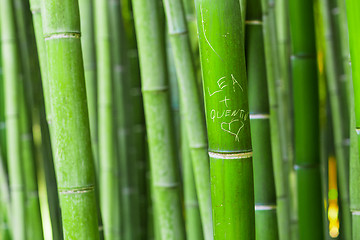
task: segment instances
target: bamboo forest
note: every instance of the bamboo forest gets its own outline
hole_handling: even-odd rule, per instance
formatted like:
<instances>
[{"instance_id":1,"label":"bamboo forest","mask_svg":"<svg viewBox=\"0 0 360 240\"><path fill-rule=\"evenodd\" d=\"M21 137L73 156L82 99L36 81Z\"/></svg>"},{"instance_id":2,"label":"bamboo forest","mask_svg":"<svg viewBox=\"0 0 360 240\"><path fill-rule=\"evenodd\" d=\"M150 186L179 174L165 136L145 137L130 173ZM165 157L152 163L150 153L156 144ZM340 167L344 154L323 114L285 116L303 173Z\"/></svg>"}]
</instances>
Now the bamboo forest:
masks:
<instances>
[{"instance_id":1,"label":"bamboo forest","mask_svg":"<svg viewBox=\"0 0 360 240\"><path fill-rule=\"evenodd\" d=\"M360 0L0 0L0 240L273 240L360 240Z\"/></svg>"}]
</instances>

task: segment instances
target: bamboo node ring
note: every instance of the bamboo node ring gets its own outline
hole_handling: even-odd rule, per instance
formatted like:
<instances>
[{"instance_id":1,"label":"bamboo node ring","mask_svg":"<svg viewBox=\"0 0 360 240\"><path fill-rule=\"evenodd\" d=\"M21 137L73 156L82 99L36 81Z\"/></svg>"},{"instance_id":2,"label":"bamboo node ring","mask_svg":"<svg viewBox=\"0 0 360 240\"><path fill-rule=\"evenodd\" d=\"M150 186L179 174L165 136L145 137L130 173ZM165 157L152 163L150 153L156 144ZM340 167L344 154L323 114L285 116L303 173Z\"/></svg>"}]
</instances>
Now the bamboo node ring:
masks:
<instances>
[{"instance_id":1,"label":"bamboo node ring","mask_svg":"<svg viewBox=\"0 0 360 240\"><path fill-rule=\"evenodd\" d=\"M209 152L209 156L212 158L221 159L247 159L252 157L253 156L253 152L251 151L252 152L235 153L221 153Z\"/></svg>"}]
</instances>

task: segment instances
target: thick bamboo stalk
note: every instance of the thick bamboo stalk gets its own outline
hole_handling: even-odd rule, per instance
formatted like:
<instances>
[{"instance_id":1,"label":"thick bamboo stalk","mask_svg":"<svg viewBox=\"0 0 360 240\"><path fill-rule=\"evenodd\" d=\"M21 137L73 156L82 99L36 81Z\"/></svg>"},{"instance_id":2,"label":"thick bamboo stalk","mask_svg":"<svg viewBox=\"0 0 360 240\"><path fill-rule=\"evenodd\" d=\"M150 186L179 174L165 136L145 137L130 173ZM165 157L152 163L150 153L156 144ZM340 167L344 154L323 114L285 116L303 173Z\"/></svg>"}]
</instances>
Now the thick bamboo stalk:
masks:
<instances>
[{"instance_id":1,"label":"thick bamboo stalk","mask_svg":"<svg viewBox=\"0 0 360 240\"><path fill-rule=\"evenodd\" d=\"M46 46L51 108L53 116L53 132L55 136L56 155L55 164L58 188L61 207L64 239L99 239L96 209L95 188L95 171L93 161L86 98L86 94L80 37L80 20L77 0L56 1L52 0L44 0L43 5L43 24Z\"/></svg>"},{"instance_id":2,"label":"thick bamboo stalk","mask_svg":"<svg viewBox=\"0 0 360 240\"><path fill-rule=\"evenodd\" d=\"M202 0L197 2L196 9L197 11L201 61L204 89L210 160L214 233L214 239L255 239L254 189L253 180L252 151L250 133L249 115L244 45L242 42L244 34L242 30L242 21L239 0L223 1L216 1Z\"/></svg>"},{"instance_id":3,"label":"thick bamboo stalk","mask_svg":"<svg viewBox=\"0 0 360 240\"><path fill-rule=\"evenodd\" d=\"M269 14L269 5L267 0L263 0L262 3L263 18L264 44L266 63L267 78L269 98L270 110L271 139L272 145L272 156L276 191L277 197L277 211L279 232L279 239L282 240L290 239L291 235L290 228L290 203L287 182L287 171L286 167L283 163L283 160L280 130L281 124L279 116L279 101L277 93L276 85L279 75L279 68L276 49L273 35L276 33L274 19Z\"/></svg>"},{"instance_id":4,"label":"thick bamboo stalk","mask_svg":"<svg viewBox=\"0 0 360 240\"><path fill-rule=\"evenodd\" d=\"M107 1L99 0L95 0L95 23L97 63L97 78L102 80L98 80L98 102L99 142L99 148L100 170L99 174L100 190L100 202L105 239L121 239L120 224L120 214L118 206L120 206L120 197L118 177L119 171L119 166L116 159L115 132L115 119L113 115L114 111L114 89L112 65L110 29L110 21L108 17L109 11L109 6Z\"/></svg>"},{"instance_id":5,"label":"thick bamboo stalk","mask_svg":"<svg viewBox=\"0 0 360 240\"><path fill-rule=\"evenodd\" d=\"M342 236L346 239L351 239L351 216L349 208L349 154L347 146L344 146L349 134L346 130L349 123L345 122L348 118L343 116L347 113L347 108L344 109L342 104L339 81L337 78L339 75L339 70L335 61L336 57L333 33L333 30L331 24L329 3L325 0L321 0L320 3L321 13L324 30L325 59L326 63L325 68L327 75L327 84L331 109L333 128L334 138L335 154L337 162L337 167L339 179L339 188L341 201L342 227Z\"/></svg>"},{"instance_id":6,"label":"thick bamboo stalk","mask_svg":"<svg viewBox=\"0 0 360 240\"><path fill-rule=\"evenodd\" d=\"M292 44L292 69L294 100L294 117L295 153L295 169L297 174L298 194L299 239L319 239L323 238L322 223L322 218L321 181L319 167L319 129L318 84L316 55L314 21L313 1L309 0L292 0L289 2L290 10L290 24Z\"/></svg>"},{"instance_id":7,"label":"thick bamboo stalk","mask_svg":"<svg viewBox=\"0 0 360 240\"><path fill-rule=\"evenodd\" d=\"M53 240L62 239L61 223L60 210L55 176L53 159L51 156L55 157L55 152L56 148L54 142L54 135L50 135L52 123L51 119L50 96L48 75L45 42L43 37L43 33L41 9L41 0L30 0L30 9L32 13L32 17L39 60L40 70L43 92L43 99L45 107L45 113L46 121L43 120L41 115L40 119L42 128L41 131L43 140L50 140L50 144L43 141L44 152L48 153L44 157L44 163L46 183L47 189L51 223L53 234Z\"/></svg>"},{"instance_id":8,"label":"thick bamboo stalk","mask_svg":"<svg viewBox=\"0 0 360 240\"><path fill-rule=\"evenodd\" d=\"M20 88L19 90L20 82L19 73L20 67L18 64L19 59L18 56L15 20L13 2L9 0L3 0L0 2L1 20L2 54L2 60L4 72L4 89L7 133L6 131L8 154L7 158L8 160L9 176L10 192L12 204L11 212L12 216L12 231L14 240L26 240L26 218L25 197L23 173L23 164L21 152L20 131L20 121L19 117L20 111Z\"/></svg>"},{"instance_id":9,"label":"thick bamboo stalk","mask_svg":"<svg viewBox=\"0 0 360 240\"><path fill-rule=\"evenodd\" d=\"M155 212L155 216L159 221L159 225L162 239L185 239L185 233L181 210L179 182L176 169L176 158L173 125L172 125L170 100L168 92L167 70L166 66L165 45L163 27L160 22L160 8L157 1L153 0L133 0L134 15L139 51L142 81L142 89L144 100L144 105L149 146L153 189L155 200L154 204Z\"/></svg>"},{"instance_id":10,"label":"thick bamboo stalk","mask_svg":"<svg viewBox=\"0 0 360 240\"><path fill-rule=\"evenodd\" d=\"M187 23L185 17L182 1L178 0L172 1L164 0L165 11L167 19L167 24L175 62L180 92L180 100L181 104L186 110L184 114L192 159L198 199L200 206L200 210L204 236L205 239L212 239L211 208L209 178L210 180L208 158L206 149L207 147L206 134L204 126L205 121L203 116L199 93L197 87L196 74L193 61L191 48L188 33Z\"/></svg>"},{"instance_id":11,"label":"thick bamboo stalk","mask_svg":"<svg viewBox=\"0 0 360 240\"><path fill-rule=\"evenodd\" d=\"M255 212L256 234L256 239L278 239L277 209L276 206L276 195L273 170L271 148L269 103L267 87L265 58L262 19L261 0L250 1L247 6L246 35L245 42L249 92L249 102L252 142L253 149L254 171Z\"/></svg>"},{"instance_id":12,"label":"thick bamboo stalk","mask_svg":"<svg viewBox=\"0 0 360 240\"><path fill-rule=\"evenodd\" d=\"M352 239L360 239L360 234L359 230L360 222L360 193L357 187L359 176L359 167L360 129L360 91L359 93L360 85L360 47L358 43L360 38L360 34L358 30L358 24L360 21L360 15L358 14L360 10L360 2L352 0L346 0L347 17L348 23L349 35L350 53L351 61L352 79L353 83L354 101L354 106L352 107L350 112L355 112L355 124L353 123L351 124L352 128L350 133L352 138L350 166L351 166L350 179L351 183L350 192L351 190L350 199L350 210L352 214L352 228L353 230L352 235ZM354 149L357 142L357 153ZM354 140L355 136L354 132L356 132L357 140ZM353 128L355 125L355 130ZM354 116L351 117L354 119Z\"/></svg>"},{"instance_id":13,"label":"thick bamboo stalk","mask_svg":"<svg viewBox=\"0 0 360 240\"><path fill-rule=\"evenodd\" d=\"M97 110L97 96L96 63L95 48L94 25L94 18L93 1L89 0L79 0L79 6L81 22L81 26L82 36L81 40L83 52L84 68L85 80L87 95L87 99L89 115L90 128L92 147L94 155L95 164L95 168L98 174L99 163L98 154L98 132L97 117L98 119Z\"/></svg>"}]
</instances>

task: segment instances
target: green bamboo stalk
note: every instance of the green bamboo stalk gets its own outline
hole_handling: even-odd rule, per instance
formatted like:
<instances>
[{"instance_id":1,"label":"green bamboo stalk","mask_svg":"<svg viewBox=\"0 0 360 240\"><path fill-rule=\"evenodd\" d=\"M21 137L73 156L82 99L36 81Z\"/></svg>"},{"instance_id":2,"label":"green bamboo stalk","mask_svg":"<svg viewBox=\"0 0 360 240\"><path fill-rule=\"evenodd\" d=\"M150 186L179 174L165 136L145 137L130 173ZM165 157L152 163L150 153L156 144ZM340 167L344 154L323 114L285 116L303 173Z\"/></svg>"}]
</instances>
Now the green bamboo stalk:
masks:
<instances>
[{"instance_id":1,"label":"green bamboo stalk","mask_svg":"<svg viewBox=\"0 0 360 240\"><path fill-rule=\"evenodd\" d=\"M294 163L294 154L293 131L292 100L291 90L290 55L290 33L289 24L288 1L283 0L275 1L273 16L275 17L276 27L276 34L279 65L279 77L277 85L277 92L279 103L280 118L282 126L280 129L283 159L287 162L287 166L285 169L285 177L289 180L288 189L288 197L290 204L290 226L292 239L295 239L298 234L297 216L296 209L296 187L296 182L292 182L297 178L291 177L296 174L293 167Z\"/></svg>"},{"instance_id":2,"label":"green bamboo stalk","mask_svg":"<svg viewBox=\"0 0 360 240\"><path fill-rule=\"evenodd\" d=\"M62 211L62 218L64 239L99 239L96 209L96 203L94 186L95 182L95 172L92 155L84 76L80 37L80 20L77 0L56 1L52 0L44 0L43 5L43 24L47 55L47 60L51 106L53 117L53 128L56 150L55 165L60 202Z\"/></svg>"},{"instance_id":3,"label":"green bamboo stalk","mask_svg":"<svg viewBox=\"0 0 360 240\"><path fill-rule=\"evenodd\" d=\"M187 135L184 117L182 115L181 124L181 149L182 163L183 179L184 197L185 213L186 235L186 239L191 240L199 240L204 239L202 229L198 199L197 197L195 183L190 150L189 148Z\"/></svg>"},{"instance_id":4,"label":"green bamboo stalk","mask_svg":"<svg viewBox=\"0 0 360 240\"><path fill-rule=\"evenodd\" d=\"M350 133L352 144L351 143L350 174L350 185L351 183L350 192L350 210L352 214L352 240L360 239L360 234L359 230L360 222L360 192L357 187L359 176L359 156L360 140L359 142L360 134L360 95L359 91L360 83L360 70L359 63L360 51L360 47L358 44L360 37L359 33L357 29L358 24L356 23L360 22L360 17L358 13L360 10L360 2L352 0L346 0L347 18L348 22L351 65L353 88L354 93L353 98L354 105L352 107L350 112L355 112L355 123L351 123L351 133ZM357 152L355 149L355 145L357 142ZM354 121L354 115L350 118ZM354 131L357 136L357 141L355 137ZM354 125L355 127L355 131L354 130Z\"/></svg>"},{"instance_id":5,"label":"green bamboo stalk","mask_svg":"<svg viewBox=\"0 0 360 240\"><path fill-rule=\"evenodd\" d=\"M298 194L299 239L323 239L322 222L322 215L321 182L319 166L319 125L318 92L318 84L316 54L314 23L313 1L309 0L293 0L289 2L290 10L290 25L292 44L292 68L294 103L294 115L295 153L295 169L297 174Z\"/></svg>"},{"instance_id":6,"label":"green bamboo stalk","mask_svg":"<svg viewBox=\"0 0 360 240\"><path fill-rule=\"evenodd\" d=\"M276 82L279 76L279 68L276 49L274 46L274 35L276 32L275 24L273 16L269 16L269 3L267 0L263 0L262 3L263 18L264 44L266 63L267 78L270 109L270 116L272 151L272 155L277 201L278 231L280 240L291 239L290 216L290 205L288 189L286 177L287 169L284 165L281 145L280 126L279 101L277 93Z\"/></svg>"},{"instance_id":7,"label":"green bamboo stalk","mask_svg":"<svg viewBox=\"0 0 360 240\"><path fill-rule=\"evenodd\" d=\"M207 125L208 133L211 177L214 239L255 239L254 189L253 184L252 149L251 145L245 59L244 45L242 41L244 35L241 27L242 21L239 1L235 0L229 1L218 1L200 0L196 4L200 45L200 51L204 89Z\"/></svg>"},{"instance_id":8,"label":"green bamboo stalk","mask_svg":"<svg viewBox=\"0 0 360 240\"><path fill-rule=\"evenodd\" d=\"M350 126L351 124L350 141L351 145L350 146L350 209L352 216L352 240L356 240L360 239L360 232L359 228L360 224L360 218L356 211L358 211L360 207L360 192L357 186L359 186L360 182L359 174L360 170L359 153L357 133L354 129L356 129L356 125L355 112L351 110L351 121ZM350 93L350 99L351 109L354 109L355 105L354 100L354 94L352 90ZM350 88L351 90L353 86L352 81L350 81L351 86Z\"/></svg>"},{"instance_id":9,"label":"green bamboo stalk","mask_svg":"<svg viewBox=\"0 0 360 240\"><path fill-rule=\"evenodd\" d=\"M46 182L48 197L50 214L53 237L54 240L61 239L62 237L60 212L54 167L53 157L56 149L55 145L54 134L50 134L52 127L52 119L50 103L50 96L48 76L45 41L43 37L43 31L41 9L41 0L30 0L30 9L32 13L32 17L39 60L40 70L43 92L43 99L45 107L45 113L46 121L40 116L41 131L42 135L44 152L44 163ZM44 114L43 109L41 114ZM49 139L51 143L48 143Z\"/></svg>"},{"instance_id":10,"label":"green bamboo stalk","mask_svg":"<svg viewBox=\"0 0 360 240\"><path fill-rule=\"evenodd\" d=\"M349 161L348 157L349 155L348 148L344 144L348 138L348 132L346 131L348 123L344 122L349 118L344 118L344 115L348 113L343 107L340 92L339 80L337 78L339 75L339 70L335 61L336 57L332 26L331 26L329 2L325 0L320 1L321 14L324 28L325 42L325 58L326 63L325 68L327 75L327 84L331 109L334 137L335 152L338 169L340 197L341 199L342 221L342 236L346 239L351 239L351 216L349 208Z\"/></svg>"},{"instance_id":11,"label":"green bamboo stalk","mask_svg":"<svg viewBox=\"0 0 360 240\"><path fill-rule=\"evenodd\" d=\"M23 169L26 197L26 212L27 230L26 234L28 239L43 239L42 221L40 211L39 198L37 188L37 179L35 159L35 147L33 142L32 125L32 110L35 106L32 92L34 81L34 73L31 69L30 47L33 39L29 37L29 31L25 25L28 24L30 16L29 17L24 8L29 9L28 2L16 0L18 1L14 1L16 20L19 39L19 48L21 52L21 70L19 73L22 79L19 86L20 92L20 128L21 150L23 165Z\"/></svg>"},{"instance_id":12,"label":"green bamboo stalk","mask_svg":"<svg viewBox=\"0 0 360 240\"><path fill-rule=\"evenodd\" d=\"M129 89L129 75L127 70L126 53L127 48L126 43L126 38L123 23L120 2L109 0L111 35L112 59L112 69L114 78L115 98L115 107L117 128L118 152L118 160L120 169L123 169L120 174L120 183L127 187L122 188L122 224L122 239L137 239L138 235L140 235L139 222L139 212L136 210L139 209L138 203L139 199L137 186L136 182L137 178L136 163L131 158L130 151L132 136L130 133L131 121L129 113L131 109L131 103L126 101L131 97L127 89Z\"/></svg>"},{"instance_id":13,"label":"green bamboo stalk","mask_svg":"<svg viewBox=\"0 0 360 240\"><path fill-rule=\"evenodd\" d=\"M32 124L29 112L30 106L26 106L24 86L23 83L20 83L20 117L20 129L21 147L21 151L23 162L23 170L25 187L26 197L26 210L27 232L27 239L43 239L42 218L41 220L40 209L37 181L36 166L35 162L34 147L32 129L31 131Z\"/></svg>"},{"instance_id":14,"label":"green bamboo stalk","mask_svg":"<svg viewBox=\"0 0 360 240\"><path fill-rule=\"evenodd\" d=\"M121 10L122 10L126 40L127 54L126 59L128 71L127 72L127 76L129 84L129 90L131 106L127 106L131 109L131 115L129 117L131 125L130 132L131 137L130 144L130 155L135 167L138 184L139 200L140 209L144 209L148 206L147 201L150 197L147 195L148 189L147 191L148 184L146 176L150 176L150 168L148 167L147 153L145 141L145 121L143 105L143 99L141 94L139 60L138 56L134 22L132 11L131 0L121 1ZM139 233L142 239L146 238L148 230L151 226L147 224L147 211L139 211L140 224L139 225L140 229ZM122 191L125 193L134 186L129 186L127 181L122 181ZM126 194L123 194L123 209L126 208L128 198ZM125 177L127 172L127 168L122 168L121 175ZM124 219L126 219L125 214L123 215Z\"/></svg>"},{"instance_id":15,"label":"green bamboo stalk","mask_svg":"<svg viewBox=\"0 0 360 240\"><path fill-rule=\"evenodd\" d=\"M192 55L183 5L181 0L170 1L164 0L165 11L167 19L168 31L170 38L175 62L180 92L180 101L183 107L187 109L184 115L185 116L186 126L193 165L197 194L200 206L200 210L204 236L205 239L212 239L211 206L210 196L211 196L209 181L209 166L207 152L207 147L206 134L204 126L205 121L203 116L199 93L197 86L196 75Z\"/></svg>"},{"instance_id":16,"label":"green bamboo stalk","mask_svg":"<svg viewBox=\"0 0 360 240\"><path fill-rule=\"evenodd\" d=\"M135 23L140 56L140 61L142 81L142 89L144 100L144 105L148 138L149 144L153 191L155 199L154 206L155 210L155 216L159 221L159 225L162 239L185 239L185 235L181 209L179 185L176 169L176 159L173 127L171 117L171 113L170 100L168 92L167 73L165 53L165 45L163 27L160 22L160 8L157 1L141 0L132 0L133 4Z\"/></svg>"},{"instance_id":17,"label":"green bamboo stalk","mask_svg":"<svg viewBox=\"0 0 360 240\"><path fill-rule=\"evenodd\" d=\"M26 218L25 197L23 173L23 164L21 152L20 131L20 122L19 118L20 110L20 104L19 99L20 90L19 88L20 84L18 59L16 30L13 1L7 0L3 0L0 2L1 20L2 54L2 60L4 71L4 82L5 86L4 90L7 132L6 132L8 152L8 160L9 176L10 192L12 204L11 215L12 213L12 227L13 239L18 240L22 240L26 239Z\"/></svg>"},{"instance_id":18,"label":"green bamboo stalk","mask_svg":"<svg viewBox=\"0 0 360 240\"><path fill-rule=\"evenodd\" d=\"M100 185L100 201L105 239L121 239L120 224L120 212L116 211L120 205L120 197L118 177L118 171L119 167L116 160L116 152L115 143L116 135L114 135L115 127L115 118L113 117L114 107L114 101L113 91L114 87L112 65L110 27L110 22L108 17L109 11L109 6L107 1L97 0L95 3L95 22L97 65L97 78L102 80L98 80L98 102L99 142L100 173L99 175Z\"/></svg>"},{"instance_id":19,"label":"green bamboo stalk","mask_svg":"<svg viewBox=\"0 0 360 240\"><path fill-rule=\"evenodd\" d=\"M3 165L5 173L7 173L7 161L6 156L7 158L6 143L6 133L5 114L5 107L4 88L3 70L1 57L2 55L2 51L0 46L0 97L0 146L3 146L0 153L2 157ZM1 23L0 25L0 34L1 32ZM1 36L0 38L0 45L1 43Z\"/></svg>"},{"instance_id":20,"label":"green bamboo stalk","mask_svg":"<svg viewBox=\"0 0 360 240\"><path fill-rule=\"evenodd\" d=\"M273 171L272 160L269 113L269 102L267 89L265 61L263 32L262 25L262 19L261 0L250 1L247 6L246 35L245 42L249 93L249 101L250 117L254 165L254 179L255 207L256 239L279 239L278 232L275 185Z\"/></svg>"},{"instance_id":21,"label":"green bamboo stalk","mask_svg":"<svg viewBox=\"0 0 360 240\"><path fill-rule=\"evenodd\" d=\"M87 99L89 115L90 129L92 145L94 156L95 164L95 168L98 174L99 165L98 146L98 132L97 117L98 119L97 110L97 95L96 64L95 47L94 30L93 5L93 1L85 0L79 0L79 8L80 12L81 24L82 35L81 42L83 51L84 67L85 80L87 95Z\"/></svg>"},{"instance_id":22,"label":"green bamboo stalk","mask_svg":"<svg viewBox=\"0 0 360 240\"><path fill-rule=\"evenodd\" d=\"M7 177L4 166L4 161L2 156L0 153L0 194L1 192L0 201L0 221L1 219L0 226L0 239L5 240L10 240L11 238L11 231L10 227L11 221L11 215L10 211L11 207L10 198L9 187ZM0 144L0 152L2 148Z\"/></svg>"}]
</instances>

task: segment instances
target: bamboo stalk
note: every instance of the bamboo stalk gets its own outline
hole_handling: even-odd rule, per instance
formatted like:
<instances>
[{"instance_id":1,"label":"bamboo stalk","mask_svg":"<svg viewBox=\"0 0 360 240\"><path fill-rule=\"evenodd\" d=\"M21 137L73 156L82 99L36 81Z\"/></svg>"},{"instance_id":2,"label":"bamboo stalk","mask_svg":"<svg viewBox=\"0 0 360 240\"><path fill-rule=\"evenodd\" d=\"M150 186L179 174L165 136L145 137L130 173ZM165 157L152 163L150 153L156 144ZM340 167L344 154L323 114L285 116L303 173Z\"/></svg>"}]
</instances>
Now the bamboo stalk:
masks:
<instances>
[{"instance_id":1,"label":"bamboo stalk","mask_svg":"<svg viewBox=\"0 0 360 240\"><path fill-rule=\"evenodd\" d=\"M23 170L25 187L26 197L26 210L27 232L27 239L43 239L42 218L41 220L37 180L36 168L34 150L33 136L31 128L32 124L29 112L30 106L26 106L24 86L23 83L20 83L20 113L20 129L21 147L21 151L23 162Z\"/></svg>"},{"instance_id":2,"label":"bamboo stalk","mask_svg":"<svg viewBox=\"0 0 360 240\"><path fill-rule=\"evenodd\" d=\"M98 116L97 111L97 93L96 64L95 47L94 30L93 1L85 0L79 0L79 8L80 12L81 24L82 36L81 41L83 52L84 68L85 80L87 95L87 99L89 115L90 128L92 147L94 155L95 164L95 168L98 176L99 163L98 148L98 129L97 120Z\"/></svg>"},{"instance_id":3,"label":"bamboo stalk","mask_svg":"<svg viewBox=\"0 0 360 240\"><path fill-rule=\"evenodd\" d=\"M181 153L182 159L183 181L184 197L185 213L186 235L186 239L191 240L199 240L204 239L202 229L198 199L197 197L195 183L190 150L189 148L187 135L184 117L181 115L181 124L180 128L181 132Z\"/></svg>"},{"instance_id":4,"label":"bamboo stalk","mask_svg":"<svg viewBox=\"0 0 360 240\"><path fill-rule=\"evenodd\" d=\"M272 151L272 156L276 191L277 197L277 211L279 232L279 239L283 240L291 238L290 225L290 205L288 189L286 178L287 174L287 170L283 163L283 158L281 145L279 109L279 101L276 89L276 82L279 76L279 68L277 56L274 39L274 35L276 31L274 19L269 14L269 3L267 0L263 0L262 3L264 40L264 44L266 63L267 78L269 98L270 108L270 116Z\"/></svg>"},{"instance_id":5,"label":"bamboo stalk","mask_svg":"<svg viewBox=\"0 0 360 240\"><path fill-rule=\"evenodd\" d=\"M144 100L144 105L149 146L153 189L155 200L154 204L155 212L155 216L159 221L159 225L162 239L185 239L185 235L181 209L180 196L178 178L176 170L174 136L171 113L170 99L168 93L167 73L165 51L164 33L160 21L160 8L157 1L139 0L133 0L134 15L139 51L142 81L142 89Z\"/></svg>"},{"instance_id":6,"label":"bamboo stalk","mask_svg":"<svg viewBox=\"0 0 360 240\"><path fill-rule=\"evenodd\" d=\"M49 135L52 130L52 118L50 104L50 96L48 76L45 41L43 37L43 31L41 9L41 0L30 0L30 9L32 13L32 17L34 28L37 50L39 61L43 92L42 100L45 107L45 113L46 121L40 116L41 131L43 140L44 155L44 162L45 174L48 197L53 239L56 240L62 238L61 224L61 220L55 172L54 171L54 164L53 159L55 156L56 147L55 146L54 134ZM50 139L50 144L46 142ZM44 110L42 109L42 115Z\"/></svg>"},{"instance_id":7,"label":"bamboo stalk","mask_svg":"<svg viewBox=\"0 0 360 240\"><path fill-rule=\"evenodd\" d=\"M10 240L11 238L11 215L10 208L11 210L10 196L9 187L7 177L4 166L4 161L2 156L0 153L0 191L1 195L0 200L0 218L1 222L0 223L0 239L5 240ZM1 144L0 147L1 149Z\"/></svg>"},{"instance_id":8,"label":"bamboo stalk","mask_svg":"<svg viewBox=\"0 0 360 240\"><path fill-rule=\"evenodd\" d=\"M13 2L9 0L3 0L0 2L1 20L2 54L2 60L4 72L4 80L5 88L4 90L7 132L6 132L8 152L8 160L9 176L10 192L12 204L11 212L12 216L12 231L14 240L22 240L26 239L26 218L25 197L23 173L23 164L21 152L20 131L20 121L19 117L20 111L20 104L19 100L20 96L20 87L19 71L17 46L16 29Z\"/></svg>"},{"instance_id":9,"label":"bamboo stalk","mask_svg":"<svg viewBox=\"0 0 360 240\"><path fill-rule=\"evenodd\" d=\"M64 239L99 239L96 209L96 203L94 186L95 182L95 172L92 155L84 76L80 37L80 20L77 0L56 1L52 0L44 0L43 5L43 25L47 54L47 60L51 106L53 117L53 128L56 150L55 164L59 196L61 205Z\"/></svg>"},{"instance_id":10,"label":"bamboo stalk","mask_svg":"<svg viewBox=\"0 0 360 240\"><path fill-rule=\"evenodd\" d=\"M192 55L187 26L182 1L180 0L172 1L164 0L165 12L167 19L168 32L170 37L175 63L177 73L180 92L180 101L182 106L186 109L185 115L186 126L193 165L197 194L200 206L200 210L204 236L205 239L212 239L211 208L209 178L210 180L208 158L206 149L207 147L206 135L204 125L204 116L203 116L199 93L197 89L196 75Z\"/></svg>"},{"instance_id":11,"label":"bamboo stalk","mask_svg":"<svg viewBox=\"0 0 360 240\"><path fill-rule=\"evenodd\" d=\"M319 165L319 122L317 70L314 23L313 2L309 0L293 0L289 2L290 10L290 24L292 44L292 69L294 101L294 115L295 153L295 169L297 174L298 192L298 201L299 231L300 240L305 239L319 239L323 238L322 223L322 213L321 208L322 204L321 195L321 187Z\"/></svg>"},{"instance_id":12,"label":"bamboo stalk","mask_svg":"<svg viewBox=\"0 0 360 240\"><path fill-rule=\"evenodd\" d=\"M138 182L139 199L140 209L144 209L148 207L147 202L149 198L147 194L147 186L148 188L147 176L150 176L150 168L146 166L149 161L147 158L147 148L145 142L145 121L143 105L143 100L141 92L141 84L138 53L134 21L132 11L131 0L121 1L122 14L126 39L127 55L125 60L127 64L126 68L128 69L127 74L129 85L129 96L131 104L131 115L129 116L130 126L131 143L129 153L134 162L135 169L137 172L136 176L138 176L137 182ZM147 232L150 226L147 226L147 211L139 211L140 224L139 227L144 230L138 231L142 239L147 237ZM123 192L127 192L127 189L133 188L126 183L128 182L122 181L123 182L122 186ZM126 202L129 198L123 194L123 210L127 204ZM127 172L127 168L122 168L121 175L125 177Z\"/></svg>"},{"instance_id":13,"label":"bamboo stalk","mask_svg":"<svg viewBox=\"0 0 360 240\"><path fill-rule=\"evenodd\" d=\"M115 143L116 135L114 135L115 129L115 118L113 117L114 109L114 101L113 91L114 87L112 65L110 27L110 22L108 17L109 11L109 6L107 1L97 0L95 3L95 24L97 59L97 78L102 80L98 80L98 102L99 142L99 157L101 161L99 177L100 181L100 201L105 239L121 239L120 224L120 212L116 211L120 205L120 196L118 180L119 168L116 159L116 152Z\"/></svg>"},{"instance_id":14,"label":"bamboo stalk","mask_svg":"<svg viewBox=\"0 0 360 240\"><path fill-rule=\"evenodd\" d=\"M360 95L359 91L360 85L360 70L359 63L360 51L360 47L358 44L360 37L358 30L358 22L360 22L360 17L358 13L360 10L360 2L352 0L346 0L347 17L348 23L350 52L353 87L353 105L350 112L355 112L355 118L352 114L351 120L355 119L355 123L353 121L351 125L352 126L350 135L352 143L351 146L351 153L350 164L351 168L350 175L350 185L351 183L350 192L351 190L350 199L350 209L352 216L352 239L360 239L360 231L359 233L360 219L359 215L360 209L360 193L357 187L353 187L358 184L359 156L359 152L360 144L359 146L360 130ZM357 152L355 149L355 145L357 142ZM354 131L357 136L357 141L355 137ZM349 95L352 96L352 93Z\"/></svg>"},{"instance_id":15,"label":"bamboo stalk","mask_svg":"<svg viewBox=\"0 0 360 240\"><path fill-rule=\"evenodd\" d=\"M272 160L269 113L269 102L267 89L265 61L263 32L262 19L261 0L249 2L247 6L246 35L245 42L249 92L249 101L250 117L254 165L254 180L256 237L258 239L279 239L277 219L276 196Z\"/></svg>"},{"instance_id":16,"label":"bamboo stalk","mask_svg":"<svg viewBox=\"0 0 360 240\"><path fill-rule=\"evenodd\" d=\"M243 37L241 12L239 1L235 0L225 2L203 0L197 2L197 9L200 51L204 89L207 125L208 133L211 177L214 235L214 239L255 239L254 197L252 157L247 90L247 84L244 46L242 42Z\"/></svg>"},{"instance_id":17,"label":"bamboo stalk","mask_svg":"<svg viewBox=\"0 0 360 240\"><path fill-rule=\"evenodd\" d=\"M341 198L342 221L343 236L346 240L351 238L351 216L349 208L349 180L348 176L349 170L348 148L344 145L349 133L346 131L348 123L343 120L349 119L342 117L348 112L343 107L340 94L339 80L337 78L339 75L339 70L335 61L336 55L333 35L333 31L330 20L330 10L328 2L325 0L321 0L320 4L322 20L324 28L325 42L325 58L326 63L325 68L327 75L327 84L331 109L334 137L335 154L336 156L339 181L340 198Z\"/></svg>"},{"instance_id":18,"label":"bamboo stalk","mask_svg":"<svg viewBox=\"0 0 360 240\"><path fill-rule=\"evenodd\" d=\"M26 25L29 21L30 18L24 8L29 9L28 2L16 0L14 1L16 20L19 39L19 45L21 60L21 70L19 73L22 79L19 86L20 96L20 128L21 150L23 165L24 180L26 196L26 212L27 230L26 234L28 239L43 239L43 235L42 222L40 212L39 198L37 188L37 179L35 159L35 147L33 142L32 125L32 110L35 106L35 102L33 98L33 92L32 92L35 81L34 71L31 71L31 65L30 50L32 43L32 39L29 35L29 31Z\"/></svg>"},{"instance_id":19,"label":"bamboo stalk","mask_svg":"<svg viewBox=\"0 0 360 240\"><path fill-rule=\"evenodd\" d=\"M126 59L126 52L127 48L126 43L126 38L123 23L120 2L110 0L109 3L110 22L111 32L112 64L112 69L114 78L115 100L115 106L117 130L118 152L118 160L121 171L119 181L124 186L121 193L122 195L122 239L137 239L139 233L140 236L139 222L138 201L138 191L136 182L137 178L136 163L131 160L130 150L132 138L130 133L131 123L131 115L127 114L131 111L131 103L126 101L131 97L127 89L129 89L129 77Z\"/></svg>"}]
</instances>

